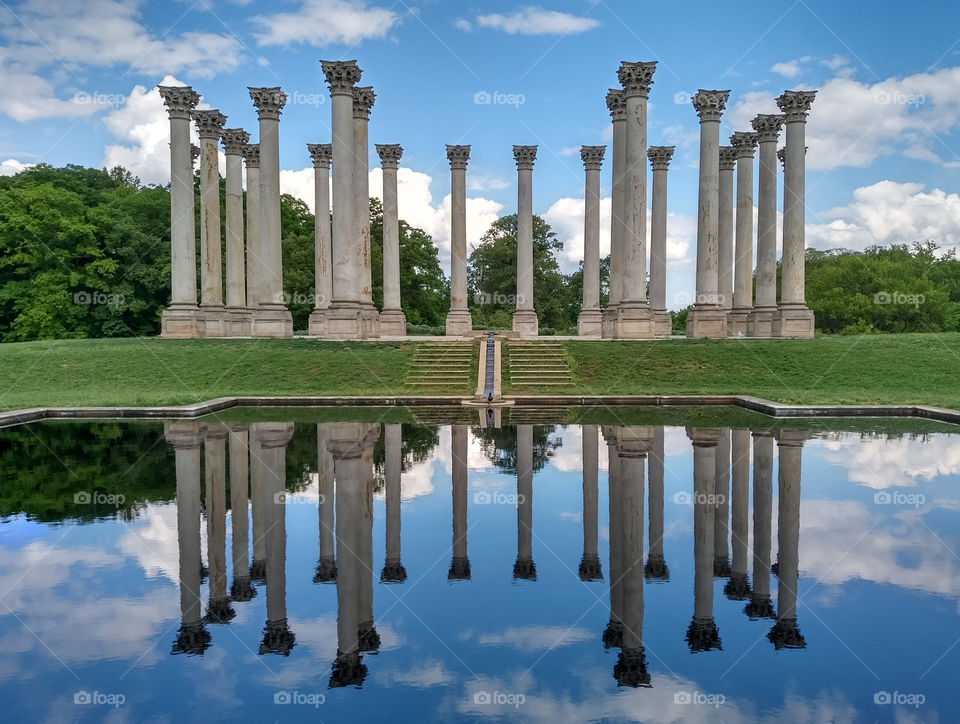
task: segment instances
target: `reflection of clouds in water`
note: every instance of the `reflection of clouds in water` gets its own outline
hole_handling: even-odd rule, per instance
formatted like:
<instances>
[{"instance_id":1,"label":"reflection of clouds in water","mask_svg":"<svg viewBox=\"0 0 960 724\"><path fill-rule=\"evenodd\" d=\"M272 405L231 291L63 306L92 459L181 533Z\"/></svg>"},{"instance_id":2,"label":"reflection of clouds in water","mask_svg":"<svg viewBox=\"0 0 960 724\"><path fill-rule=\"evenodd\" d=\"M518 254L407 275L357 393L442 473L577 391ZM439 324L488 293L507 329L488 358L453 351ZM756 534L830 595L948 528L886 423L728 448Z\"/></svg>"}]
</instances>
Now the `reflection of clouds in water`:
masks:
<instances>
[{"instance_id":1,"label":"reflection of clouds in water","mask_svg":"<svg viewBox=\"0 0 960 724\"><path fill-rule=\"evenodd\" d=\"M164 576L175 584L179 585L179 556L177 532L177 509L175 503L150 504L134 522L126 526L117 543L118 548L127 556L135 558L148 578ZM205 520L201 520L201 551L206 552L206 529Z\"/></svg>"},{"instance_id":2,"label":"reflection of clouds in water","mask_svg":"<svg viewBox=\"0 0 960 724\"><path fill-rule=\"evenodd\" d=\"M510 627L499 633L481 633L476 636L477 642L482 645L510 647L529 652L543 651L584 641L589 640L595 637L595 633L583 628L573 628L566 626L525 626L523 627Z\"/></svg>"},{"instance_id":3,"label":"reflection of clouds in water","mask_svg":"<svg viewBox=\"0 0 960 724\"><path fill-rule=\"evenodd\" d=\"M452 683L455 679L454 673L445 667L441 661L432 660L424 662L406 670L393 669L377 670L377 679L389 684L403 685L423 689Z\"/></svg>"},{"instance_id":4,"label":"reflection of clouds in water","mask_svg":"<svg viewBox=\"0 0 960 724\"><path fill-rule=\"evenodd\" d=\"M547 463L559 472L582 471L583 429L580 425L569 425L559 429L551 438L560 438L561 446L555 450ZM600 426L586 426L596 430L598 451L598 469L605 472L608 468L608 456L603 452L606 446L601 433Z\"/></svg>"},{"instance_id":5,"label":"reflection of clouds in water","mask_svg":"<svg viewBox=\"0 0 960 724\"><path fill-rule=\"evenodd\" d=\"M877 489L900 486L914 486L921 482L928 482L939 476L960 475L960 435L931 434L926 441L919 438L888 438L884 436L867 437L849 433L842 433L835 436L812 439L806 444L806 448L817 449L821 457L828 462L846 469L849 481Z\"/></svg>"}]
</instances>

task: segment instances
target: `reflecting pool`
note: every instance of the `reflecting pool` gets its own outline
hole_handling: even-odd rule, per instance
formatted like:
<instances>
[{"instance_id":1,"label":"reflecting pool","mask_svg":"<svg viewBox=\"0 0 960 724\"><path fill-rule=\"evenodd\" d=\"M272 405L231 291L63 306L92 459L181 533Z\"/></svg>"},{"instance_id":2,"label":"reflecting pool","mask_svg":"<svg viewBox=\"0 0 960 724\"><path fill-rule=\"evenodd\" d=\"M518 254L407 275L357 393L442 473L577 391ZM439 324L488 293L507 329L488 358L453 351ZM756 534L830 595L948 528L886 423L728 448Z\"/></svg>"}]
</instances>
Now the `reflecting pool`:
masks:
<instances>
[{"instance_id":1,"label":"reflecting pool","mask_svg":"<svg viewBox=\"0 0 960 724\"><path fill-rule=\"evenodd\" d=\"M456 721L463 720L705 722L949 722L957 719L956 678L960 657L960 428L915 420L780 421L727 409L431 411L243 409L194 421L45 422L0 430L0 685L5 721Z\"/></svg>"}]
</instances>

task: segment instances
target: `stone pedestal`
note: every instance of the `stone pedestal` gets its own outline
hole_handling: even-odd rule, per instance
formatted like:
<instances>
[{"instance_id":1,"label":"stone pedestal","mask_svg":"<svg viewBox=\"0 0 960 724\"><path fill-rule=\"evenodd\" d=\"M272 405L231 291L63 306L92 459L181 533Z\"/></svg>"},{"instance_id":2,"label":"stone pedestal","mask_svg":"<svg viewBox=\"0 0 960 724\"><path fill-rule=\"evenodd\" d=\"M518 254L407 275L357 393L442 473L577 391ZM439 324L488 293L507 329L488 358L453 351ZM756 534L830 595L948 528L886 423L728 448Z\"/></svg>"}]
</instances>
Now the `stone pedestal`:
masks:
<instances>
[{"instance_id":1,"label":"stone pedestal","mask_svg":"<svg viewBox=\"0 0 960 724\"><path fill-rule=\"evenodd\" d=\"M611 230L610 249L610 273L608 302L602 313L601 334L603 338L616 338L617 308L621 298L623 271L623 246L626 227L625 220L625 183L624 170L626 157L625 148L626 108L623 89L609 89L606 98L606 104L611 116L613 129L612 140Z\"/></svg>"},{"instance_id":2,"label":"stone pedestal","mask_svg":"<svg viewBox=\"0 0 960 724\"><path fill-rule=\"evenodd\" d=\"M331 244L329 180L332 144L307 144L314 168L315 196L315 264L314 307L310 315L308 326L309 334L313 336L324 336L326 312L332 298L332 255Z\"/></svg>"},{"instance_id":3,"label":"stone pedestal","mask_svg":"<svg viewBox=\"0 0 960 724\"><path fill-rule=\"evenodd\" d=\"M581 156L586 172L585 194L583 274L583 295L581 312L578 317L578 337L600 337L602 329L602 315L600 304L599 238L600 228L599 186L599 175L605 151L605 146L581 146Z\"/></svg>"}]
</instances>

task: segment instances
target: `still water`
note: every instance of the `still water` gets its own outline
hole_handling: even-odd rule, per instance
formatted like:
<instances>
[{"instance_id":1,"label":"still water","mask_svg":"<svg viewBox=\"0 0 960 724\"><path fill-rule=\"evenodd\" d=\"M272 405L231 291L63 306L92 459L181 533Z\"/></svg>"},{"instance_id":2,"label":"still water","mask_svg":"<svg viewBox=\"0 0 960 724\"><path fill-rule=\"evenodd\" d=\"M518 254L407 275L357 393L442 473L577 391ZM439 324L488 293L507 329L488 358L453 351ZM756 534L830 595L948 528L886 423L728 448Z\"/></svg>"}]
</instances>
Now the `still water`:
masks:
<instances>
[{"instance_id":1,"label":"still water","mask_svg":"<svg viewBox=\"0 0 960 724\"><path fill-rule=\"evenodd\" d=\"M190 422L50 422L0 430L0 691L6 721L468 721L473 720L703 722L950 722L958 719L956 673L960 664L960 438L955 427L913 421L782 423L743 413L707 411L670 414L620 411L587 416L571 411L483 418L368 411L257 411Z\"/></svg>"}]
</instances>

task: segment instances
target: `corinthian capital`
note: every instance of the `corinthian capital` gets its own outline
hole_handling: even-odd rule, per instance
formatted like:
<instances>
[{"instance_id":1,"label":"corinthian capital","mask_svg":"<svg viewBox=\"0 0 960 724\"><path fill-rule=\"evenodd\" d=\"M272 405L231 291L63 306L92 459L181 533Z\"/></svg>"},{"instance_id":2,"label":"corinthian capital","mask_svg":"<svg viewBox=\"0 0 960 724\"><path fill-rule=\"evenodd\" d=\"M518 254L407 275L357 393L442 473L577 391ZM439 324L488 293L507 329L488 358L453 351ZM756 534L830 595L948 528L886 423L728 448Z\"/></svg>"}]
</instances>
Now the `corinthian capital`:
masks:
<instances>
[{"instance_id":1,"label":"corinthian capital","mask_svg":"<svg viewBox=\"0 0 960 724\"><path fill-rule=\"evenodd\" d=\"M759 138L759 134L752 132L735 132L730 137L730 144L735 149L737 158L750 158L754 157L755 151Z\"/></svg>"},{"instance_id":2,"label":"corinthian capital","mask_svg":"<svg viewBox=\"0 0 960 724\"><path fill-rule=\"evenodd\" d=\"M584 164L585 170L600 170L604 158L606 146L581 146L581 158Z\"/></svg>"},{"instance_id":3,"label":"corinthian capital","mask_svg":"<svg viewBox=\"0 0 960 724\"><path fill-rule=\"evenodd\" d=\"M315 168L329 168L332 157L332 144L307 144L307 148Z\"/></svg>"},{"instance_id":4,"label":"corinthian capital","mask_svg":"<svg viewBox=\"0 0 960 724\"><path fill-rule=\"evenodd\" d=\"M625 120L626 116L626 108L624 91L620 89L609 89L606 98L606 105L613 121L618 121Z\"/></svg>"},{"instance_id":5,"label":"corinthian capital","mask_svg":"<svg viewBox=\"0 0 960 724\"><path fill-rule=\"evenodd\" d=\"M364 87L354 87L352 92L353 94L353 114L354 118L369 119L370 112L375 102L375 94L371 86Z\"/></svg>"},{"instance_id":6,"label":"corinthian capital","mask_svg":"<svg viewBox=\"0 0 960 724\"><path fill-rule=\"evenodd\" d=\"M652 79L658 62L632 62L622 61L618 70L618 79L623 87L625 97L640 96L644 98L648 97L650 87L653 83Z\"/></svg>"},{"instance_id":7,"label":"corinthian capital","mask_svg":"<svg viewBox=\"0 0 960 724\"><path fill-rule=\"evenodd\" d=\"M518 170L532 170L537 152L537 145L523 146L513 145L513 152L516 162Z\"/></svg>"},{"instance_id":8,"label":"corinthian capital","mask_svg":"<svg viewBox=\"0 0 960 724\"><path fill-rule=\"evenodd\" d=\"M259 168L260 162L260 153L259 144L248 144L245 145L243 153L245 162L247 168Z\"/></svg>"},{"instance_id":9,"label":"corinthian capital","mask_svg":"<svg viewBox=\"0 0 960 724\"><path fill-rule=\"evenodd\" d=\"M731 146L719 146L719 170L734 170L736 163L737 153L735 148Z\"/></svg>"},{"instance_id":10,"label":"corinthian capital","mask_svg":"<svg viewBox=\"0 0 960 724\"><path fill-rule=\"evenodd\" d=\"M199 136L201 139L206 138L219 139L226 117L217 110L202 110L193 112L193 118L197 126Z\"/></svg>"},{"instance_id":11,"label":"corinthian capital","mask_svg":"<svg viewBox=\"0 0 960 724\"><path fill-rule=\"evenodd\" d=\"M760 114L755 117L751 123L753 129L758 133L758 142L772 141L776 141L785 121L785 117L780 114Z\"/></svg>"},{"instance_id":12,"label":"corinthian capital","mask_svg":"<svg viewBox=\"0 0 960 724\"><path fill-rule=\"evenodd\" d=\"M278 87L267 87L255 88L249 87L248 90L251 98L258 111L258 116L260 120L267 119L278 120L282 109L287 101L287 95Z\"/></svg>"},{"instance_id":13,"label":"corinthian capital","mask_svg":"<svg viewBox=\"0 0 960 724\"><path fill-rule=\"evenodd\" d=\"M667 170L675 150L675 146L652 146L648 148L647 155L651 163L653 170Z\"/></svg>"},{"instance_id":14,"label":"corinthian capital","mask_svg":"<svg viewBox=\"0 0 960 724\"><path fill-rule=\"evenodd\" d=\"M383 168L389 168L396 169L399 161L403 153L403 149L401 145L397 144L376 144L375 146L377 153L381 160L381 164Z\"/></svg>"},{"instance_id":15,"label":"corinthian capital","mask_svg":"<svg viewBox=\"0 0 960 724\"><path fill-rule=\"evenodd\" d=\"M200 96L190 86L158 86L159 93L168 111L169 117L174 118L185 118L189 119L192 112L200 100Z\"/></svg>"},{"instance_id":16,"label":"corinthian capital","mask_svg":"<svg viewBox=\"0 0 960 724\"><path fill-rule=\"evenodd\" d=\"M446 153L451 169L466 169L470 154L470 145L446 145Z\"/></svg>"},{"instance_id":17,"label":"corinthian capital","mask_svg":"<svg viewBox=\"0 0 960 724\"><path fill-rule=\"evenodd\" d=\"M785 114L785 119L787 123L794 122L805 122L805 121L817 91L786 91L775 99L779 109Z\"/></svg>"},{"instance_id":18,"label":"corinthian capital","mask_svg":"<svg viewBox=\"0 0 960 724\"><path fill-rule=\"evenodd\" d=\"M707 90L701 89L692 97L692 103L697 112L701 122L706 121L719 121L724 111L730 92L729 90Z\"/></svg>"},{"instance_id":19,"label":"corinthian capital","mask_svg":"<svg viewBox=\"0 0 960 724\"><path fill-rule=\"evenodd\" d=\"M242 129L223 129L221 132L221 140L226 154L242 154L246 145L251 135Z\"/></svg>"},{"instance_id":20,"label":"corinthian capital","mask_svg":"<svg viewBox=\"0 0 960 724\"><path fill-rule=\"evenodd\" d=\"M343 61L321 61L321 66L330 90L331 95L343 94L352 96L353 88L360 80L362 73L355 60Z\"/></svg>"}]
</instances>

